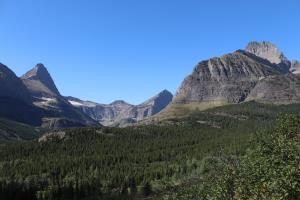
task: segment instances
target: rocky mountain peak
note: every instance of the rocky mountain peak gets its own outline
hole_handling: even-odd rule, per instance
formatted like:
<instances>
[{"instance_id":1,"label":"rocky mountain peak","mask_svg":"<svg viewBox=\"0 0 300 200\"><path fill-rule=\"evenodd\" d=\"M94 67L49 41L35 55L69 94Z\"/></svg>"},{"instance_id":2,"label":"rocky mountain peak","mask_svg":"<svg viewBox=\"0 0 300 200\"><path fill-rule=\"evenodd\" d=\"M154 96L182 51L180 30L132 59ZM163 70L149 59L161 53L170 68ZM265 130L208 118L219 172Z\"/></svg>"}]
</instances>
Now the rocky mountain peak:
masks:
<instances>
[{"instance_id":1,"label":"rocky mountain peak","mask_svg":"<svg viewBox=\"0 0 300 200\"><path fill-rule=\"evenodd\" d=\"M173 94L166 89L162 91L156 95L146 101L139 106L141 106L153 104L153 106L156 102L160 102L162 104L169 104L171 100L172 102Z\"/></svg>"},{"instance_id":2,"label":"rocky mountain peak","mask_svg":"<svg viewBox=\"0 0 300 200\"><path fill-rule=\"evenodd\" d=\"M246 51L268 60L272 63L279 64L283 62L287 61L287 59L279 48L274 44L270 42L264 41L261 42L253 41L249 43L248 44L245 50L247 50Z\"/></svg>"},{"instance_id":3,"label":"rocky mountain peak","mask_svg":"<svg viewBox=\"0 0 300 200\"><path fill-rule=\"evenodd\" d=\"M166 89L165 89L158 94L159 96L164 95L174 96L173 95L170 91L169 91Z\"/></svg>"},{"instance_id":4,"label":"rocky mountain peak","mask_svg":"<svg viewBox=\"0 0 300 200\"><path fill-rule=\"evenodd\" d=\"M140 120L141 120L154 115L158 113L163 110L163 109L169 105L173 98L173 94L167 90L164 90L162 91L153 97L141 104L137 106L138 108L137 119Z\"/></svg>"},{"instance_id":5,"label":"rocky mountain peak","mask_svg":"<svg viewBox=\"0 0 300 200\"><path fill-rule=\"evenodd\" d=\"M58 89L57 89L53 80L47 69L43 64L39 63L32 69L22 76L21 79L26 80L40 81L43 85L47 87L51 92L57 95L60 95Z\"/></svg>"},{"instance_id":6,"label":"rocky mountain peak","mask_svg":"<svg viewBox=\"0 0 300 200\"><path fill-rule=\"evenodd\" d=\"M39 78L43 76L49 75L50 76L48 71L45 66L41 63L38 63L35 67L22 76L23 79L31 79L33 80Z\"/></svg>"}]
</instances>

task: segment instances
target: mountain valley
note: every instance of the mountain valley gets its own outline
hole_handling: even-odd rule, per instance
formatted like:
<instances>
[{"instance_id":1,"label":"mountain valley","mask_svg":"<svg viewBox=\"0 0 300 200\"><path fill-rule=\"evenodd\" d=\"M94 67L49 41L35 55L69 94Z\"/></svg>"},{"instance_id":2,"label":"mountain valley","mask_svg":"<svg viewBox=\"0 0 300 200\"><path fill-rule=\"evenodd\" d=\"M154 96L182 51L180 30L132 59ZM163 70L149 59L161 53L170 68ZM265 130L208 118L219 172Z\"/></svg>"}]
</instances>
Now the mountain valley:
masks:
<instances>
[{"instance_id":1,"label":"mountain valley","mask_svg":"<svg viewBox=\"0 0 300 200\"><path fill-rule=\"evenodd\" d=\"M271 42L250 42L244 50L238 50L220 57L215 57L199 62L190 75L185 78L174 96L167 89L162 91L140 104L133 105L123 100L117 100L109 104L98 103L61 94L47 69L43 64L39 64L19 78L5 65L0 64L0 199L49 200L76 200L81 199L92 200L139 200L143 199L160 200L179 200L206 199L224 200L257 199L257 194L262 195L262 200L290 195L287 199L295 200L299 197L299 171L300 91L300 61L291 61Z\"/></svg>"}]
</instances>

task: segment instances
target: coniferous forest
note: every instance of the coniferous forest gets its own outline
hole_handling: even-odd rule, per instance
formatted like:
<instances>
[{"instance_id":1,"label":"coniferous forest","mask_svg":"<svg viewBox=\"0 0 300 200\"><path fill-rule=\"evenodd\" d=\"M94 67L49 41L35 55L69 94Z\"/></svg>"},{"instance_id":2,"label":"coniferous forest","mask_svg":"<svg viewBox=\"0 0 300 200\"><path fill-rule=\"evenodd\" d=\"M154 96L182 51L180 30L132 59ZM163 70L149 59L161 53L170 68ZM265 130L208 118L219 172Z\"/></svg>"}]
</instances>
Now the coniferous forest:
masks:
<instances>
[{"instance_id":1,"label":"coniferous forest","mask_svg":"<svg viewBox=\"0 0 300 200\"><path fill-rule=\"evenodd\" d=\"M241 199L298 199L300 195L300 140L299 136L300 128L299 105L275 106L252 103L247 103L239 105L232 105L213 109L203 112L196 111L186 117L152 125L143 125L124 128L95 127L51 130L41 138L27 141L2 141L0 147L0 199L92 199L218 199L222 200Z\"/></svg>"},{"instance_id":2,"label":"coniferous forest","mask_svg":"<svg viewBox=\"0 0 300 200\"><path fill-rule=\"evenodd\" d=\"M0 0L0 200L300 200L300 0L134 0Z\"/></svg>"}]
</instances>

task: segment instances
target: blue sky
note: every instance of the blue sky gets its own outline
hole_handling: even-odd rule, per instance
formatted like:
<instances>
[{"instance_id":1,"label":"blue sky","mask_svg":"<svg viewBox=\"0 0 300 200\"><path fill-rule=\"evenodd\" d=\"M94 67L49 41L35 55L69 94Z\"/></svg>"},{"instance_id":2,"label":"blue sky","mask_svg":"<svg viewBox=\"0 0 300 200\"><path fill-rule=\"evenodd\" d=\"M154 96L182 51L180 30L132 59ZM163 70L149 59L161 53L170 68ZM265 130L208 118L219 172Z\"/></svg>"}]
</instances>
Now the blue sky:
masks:
<instances>
[{"instance_id":1,"label":"blue sky","mask_svg":"<svg viewBox=\"0 0 300 200\"><path fill-rule=\"evenodd\" d=\"M0 61L10 67L17 75L21 75L31 68L40 61L46 65L62 95L69 95L102 103L108 103L118 99L123 99L131 103L137 104L164 89L175 92L184 78L190 73L197 62L213 56L217 56L243 48L251 40L266 40L276 43L290 59L300 59L300 0L253 0L249 1L233 0L87 0L0 0Z\"/></svg>"}]
</instances>

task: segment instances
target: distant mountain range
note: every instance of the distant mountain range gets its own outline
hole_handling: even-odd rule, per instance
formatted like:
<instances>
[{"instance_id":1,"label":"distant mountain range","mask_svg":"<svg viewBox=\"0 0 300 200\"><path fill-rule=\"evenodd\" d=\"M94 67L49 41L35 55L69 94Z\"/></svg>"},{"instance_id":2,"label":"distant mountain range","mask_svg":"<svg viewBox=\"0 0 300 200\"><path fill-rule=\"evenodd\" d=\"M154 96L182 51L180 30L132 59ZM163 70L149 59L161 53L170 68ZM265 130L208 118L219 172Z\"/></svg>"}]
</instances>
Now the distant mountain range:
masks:
<instances>
[{"instance_id":1,"label":"distant mountain range","mask_svg":"<svg viewBox=\"0 0 300 200\"><path fill-rule=\"evenodd\" d=\"M50 74L43 64L37 64L35 67L19 78L6 65L0 64L0 118L4 118L27 124L34 126L41 126L47 128L55 128L104 125L123 126L133 123L145 118L153 115L159 112L171 102L172 98L172 94L165 90L154 97L148 100L143 104L135 106L122 101L116 101L108 105L101 104L87 101L83 101L73 97L65 97L60 94Z\"/></svg>"},{"instance_id":2,"label":"distant mountain range","mask_svg":"<svg viewBox=\"0 0 300 200\"><path fill-rule=\"evenodd\" d=\"M169 91L163 89L163 91L141 104L137 105L132 105L122 100L116 101L110 104L100 104L88 101L83 101L79 99L72 97L66 97L71 104L76 107L80 109L81 111L89 116L103 125L108 126L117 126L122 127L135 122L139 121L156 114L166 107L172 100L173 96Z\"/></svg>"},{"instance_id":3,"label":"distant mountain range","mask_svg":"<svg viewBox=\"0 0 300 200\"><path fill-rule=\"evenodd\" d=\"M81 126L117 126L121 127L149 119L162 118L180 115L180 110L185 109L191 110L196 109L203 110L208 108L230 104L236 104L251 101L255 101L263 103L282 104L300 103L300 61L291 61L273 44L269 42L250 42L244 50L238 50L232 53L202 61L195 67L191 75L185 78L174 97L169 91L165 90L139 105L132 105L122 100L116 101L110 104L104 104L81 100L74 97L66 97L61 95L48 71L43 64L38 64L31 70L19 78L6 65L0 64L0 117L34 126L39 126L49 128L55 128Z\"/></svg>"}]
</instances>

